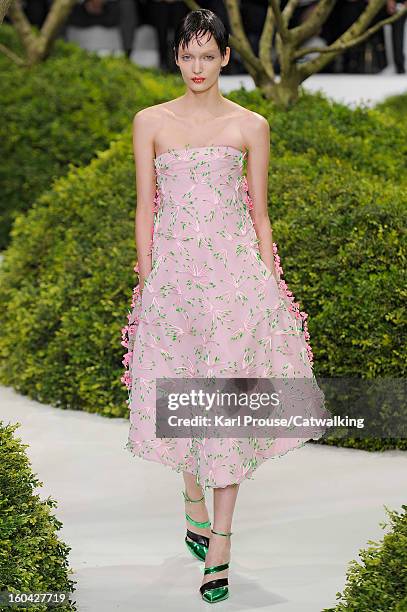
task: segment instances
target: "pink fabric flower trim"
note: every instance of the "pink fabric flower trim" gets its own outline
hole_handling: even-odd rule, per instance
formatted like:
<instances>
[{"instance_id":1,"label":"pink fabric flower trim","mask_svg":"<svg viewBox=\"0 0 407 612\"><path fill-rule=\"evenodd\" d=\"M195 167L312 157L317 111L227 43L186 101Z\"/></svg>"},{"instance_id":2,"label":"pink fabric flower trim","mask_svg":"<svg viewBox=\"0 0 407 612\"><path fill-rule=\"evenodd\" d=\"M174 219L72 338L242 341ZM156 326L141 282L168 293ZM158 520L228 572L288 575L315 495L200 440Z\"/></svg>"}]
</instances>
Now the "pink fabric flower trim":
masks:
<instances>
[{"instance_id":1,"label":"pink fabric flower trim","mask_svg":"<svg viewBox=\"0 0 407 612\"><path fill-rule=\"evenodd\" d=\"M123 327L121 331L122 336L121 345L127 348L127 352L123 356L122 364L123 364L125 370L123 375L120 380L127 388L130 391L132 385L131 364L133 353L134 341L139 323L139 313L141 305L141 298L139 285L136 285L133 289L131 305L132 311L128 313L127 317L128 319L128 324ZM133 270L138 271L138 262Z\"/></svg>"},{"instance_id":2,"label":"pink fabric flower trim","mask_svg":"<svg viewBox=\"0 0 407 612\"><path fill-rule=\"evenodd\" d=\"M284 273L280 262L280 258L278 254L277 244L273 241L273 252L275 268L279 278L278 285L289 304L288 308L297 319L301 320L303 333L307 351L311 366L313 368L313 353L309 343L310 335L308 329L307 321L308 315L305 311L301 311L299 307L299 303L294 301L295 299L293 292L289 290L286 282L281 278Z\"/></svg>"},{"instance_id":3,"label":"pink fabric flower trim","mask_svg":"<svg viewBox=\"0 0 407 612\"><path fill-rule=\"evenodd\" d=\"M253 209L253 201L249 193L247 178L246 176L243 176L242 183L241 182L244 192L245 190L245 200L248 207L248 211Z\"/></svg>"},{"instance_id":4,"label":"pink fabric flower trim","mask_svg":"<svg viewBox=\"0 0 407 612\"><path fill-rule=\"evenodd\" d=\"M121 343L128 351L124 353L122 361L125 371L120 380L127 388L130 391L132 384L131 364L133 353L134 341L139 323L139 317L141 306L141 299L139 283L133 288L131 304L131 311L127 314L128 324L121 329L122 338ZM153 211L155 215L159 211L161 203L161 195L157 186L155 193ZM154 225L153 223L150 245L150 253L153 243ZM134 270L139 275L139 265L137 260ZM128 403L130 400L130 392L129 394Z\"/></svg>"},{"instance_id":5,"label":"pink fabric flower trim","mask_svg":"<svg viewBox=\"0 0 407 612\"><path fill-rule=\"evenodd\" d=\"M156 188L154 199L154 204L153 211L154 213L158 212L159 209L161 204L161 196L160 192L158 188Z\"/></svg>"}]
</instances>

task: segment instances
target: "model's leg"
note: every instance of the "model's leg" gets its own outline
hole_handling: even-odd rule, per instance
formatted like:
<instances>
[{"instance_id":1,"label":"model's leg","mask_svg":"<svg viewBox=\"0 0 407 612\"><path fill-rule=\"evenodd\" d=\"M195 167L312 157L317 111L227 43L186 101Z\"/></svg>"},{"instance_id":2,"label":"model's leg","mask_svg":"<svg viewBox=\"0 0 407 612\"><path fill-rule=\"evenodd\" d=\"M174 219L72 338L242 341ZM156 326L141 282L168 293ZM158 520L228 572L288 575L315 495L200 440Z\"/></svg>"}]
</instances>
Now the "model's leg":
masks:
<instances>
[{"instance_id":1,"label":"model's leg","mask_svg":"<svg viewBox=\"0 0 407 612\"><path fill-rule=\"evenodd\" d=\"M237 485L230 485L224 488L214 488L214 509L213 530L218 532L227 533L232 532L232 520L239 487L238 483ZM205 562L205 567L222 565L230 560L231 538L212 533L209 547ZM227 578L228 574L228 568L215 574L208 574L203 577L202 584L215 579Z\"/></svg>"},{"instance_id":2,"label":"model's leg","mask_svg":"<svg viewBox=\"0 0 407 612\"><path fill-rule=\"evenodd\" d=\"M208 511L204 499L199 503L193 503L185 501L185 512L194 520L201 522L205 522L209 520ZM185 492L190 499L197 500L203 496L203 491L201 486L197 485L196 481L196 477L192 474L184 471L183 473L185 488ZM186 520L187 528L200 535L203 535L210 538L211 534L210 527L205 528L193 526Z\"/></svg>"},{"instance_id":3,"label":"model's leg","mask_svg":"<svg viewBox=\"0 0 407 612\"><path fill-rule=\"evenodd\" d=\"M139 23L138 14L138 9L135 0L119 0L120 13L119 30L120 30L121 44L126 57L130 58L132 52L134 35Z\"/></svg>"},{"instance_id":4,"label":"model's leg","mask_svg":"<svg viewBox=\"0 0 407 612\"><path fill-rule=\"evenodd\" d=\"M392 23L392 43L393 49L394 61L396 68L396 72L400 74L406 72L405 66L404 49L404 35L405 31L406 17L403 17Z\"/></svg>"},{"instance_id":5,"label":"model's leg","mask_svg":"<svg viewBox=\"0 0 407 612\"><path fill-rule=\"evenodd\" d=\"M164 71L168 71L168 31L169 13L171 5L163 0L151 2L150 6L153 23L157 33L159 53L160 63L160 69Z\"/></svg>"}]
</instances>

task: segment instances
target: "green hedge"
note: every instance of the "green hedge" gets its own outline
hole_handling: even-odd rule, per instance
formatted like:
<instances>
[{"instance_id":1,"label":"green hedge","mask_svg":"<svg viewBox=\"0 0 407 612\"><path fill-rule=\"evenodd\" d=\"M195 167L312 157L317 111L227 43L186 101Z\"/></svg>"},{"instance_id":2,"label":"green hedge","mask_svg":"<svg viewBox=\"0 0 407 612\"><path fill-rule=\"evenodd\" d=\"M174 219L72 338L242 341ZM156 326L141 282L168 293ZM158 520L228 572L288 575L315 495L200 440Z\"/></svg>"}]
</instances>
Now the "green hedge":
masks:
<instances>
[{"instance_id":1,"label":"green hedge","mask_svg":"<svg viewBox=\"0 0 407 612\"><path fill-rule=\"evenodd\" d=\"M308 322L315 359L315 373L320 376L344 376L370 378L377 376L404 377L406 369L404 301L405 265L406 189L399 176L406 144L389 118L368 109L351 110L339 104L329 102L321 95L302 94L296 107L288 112L279 111L256 92L241 91L231 93L230 98L268 117L272 139L269 188L269 212L287 283L309 316ZM17 217L12 241L0 273L0 324L4 332L0 340L0 380L35 399L63 407L85 410L111 416L127 416L126 394L120 382L123 351L120 330L126 322L134 279L134 164L131 147L131 123L124 134L85 168L73 169L42 194L26 216ZM362 448L406 447L406 440L366 441L344 442Z\"/></svg>"},{"instance_id":2,"label":"green hedge","mask_svg":"<svg viewBox=\"0 0 407 612\"><path fill-rule=\"evenodd\" d=\"M377 104L375 108L384 114L390 115L394 119L396 119L401 128L403 128L407 133L407 92L406 93L390 96L378 104Z\"/></svg>"},{"instance_id":3,"label":"green hedge","mask_svg":"<svg viewBox=\"0 0 407 612\"><path fill-rule=\"evenodd\" d=\"M3 332L0 342L1 379L23 393L42 401L75 409L83 409L111 416L125 416L124 395L120 381L121 343L120 330L124 323L130 297L135 253L134 242L134 167L129 136L124 142L116 142L109 151L101 153L89 166L69 172L67 177L59 180L51 191L44 193L25 216L18 217L13 230L13 240L0 271L1 324Z\"/></svg>"},{"instance_id":4,"label":"green hedge","mask_svg":"<svg viewBox=\"0 0 407 612\"><path fill-rule=\"evenodd\" d=\"M1 187L0 218L0 250L8 244L10 227L17 213L28 209L39 195L51 186L52 180L66 174L71 166L87 165L97 152L106 149L113 137L127 127L135 113L141 108L180 94L180 80L170 76L159 80L159 71L143 69L121 58L107 57L102 58L61 40L57 40L53 54L44 62L30 69L22 69L9 60L4 54L0 53L0 106L2 110L2 120L0 124L0 183ZM0 42L13 49L17 46L13 30L8 24L0 27Z\"/></svg>"},{"instance_id":5,"label":"green hedge","mask_svg":"<svg viewBox=\"0 0 407 612\"><path fill-rule=\"evenodd\" d=\"M369 541L369 547L359 552L360 562L354 560L350 562L347 573L347 580L343 593L338 592L336 598L340 601L334 608L324 609L323 612L405 612L407 608L407 506L402 504L402 511L389 510L386 506L386 511L390 520L390 529L380 542ZM386 523L381 523L382 528L388 527Z\"/></svg>"},{"instance_id":6,"label":"green hedge","mask_svg":"<svg viewBox=\"0 0 407 612\"><path fill-rule=\"evenodd\" d=\"M337 159L347 164L354 170L402 183L407 184L407 141L404 128L390 113L362 106L352 109L340 103L332 102L321 92L312 93L302 90L298 103L289 111L277 111L269 102L265 101L258 90L247 92L240 90L231 93L228 97L246 107L267 117L271 128L271 158L277 158L289 151L294 154L311 156L311 161L325 157L331 160L334 168Z\"/></svg>"},{"instance_id":7,"label":"green hedge","mask_svg":"<svg viewBox=\"0 0 407 612\"><path fill-rule=\"evenodd\" d=\"M403 187L353 170L337 160L335 164L328 158L305 159L287 153L272 164L272 175L269 197L270 217L276 219L276 237L281 245L279 249L290 272L289 279L298 288L298 294L312 314L312 325L315 332L310 339L317 355L318 369L325 376L374 378L378 376L403 376L407 375L406 324L404 304L407 282L405 242L407 221L406 192Z\"/></svg>"},{"instance_id":8,"label":"green hedge","mask_svg":"<svg viewBox=\"0 0 407 612\"><path fill-rule=\"evenodd\" d=\"M25 451L27 444L22 444L20 439L14 437L14 431L20 424L5 424L0 420L0 590L16 593L60 591L74 593L74 582L68 577L72 572L68 563L68 555L71 548L59 539L57 533L63 525L52 513L51 508L57 506L57 502L51 498L41 500L39 495L34 493L34 489L43 485L33 474L30 463ZM16 606L6 609L43 611L50 608L44 605ZM75 602L56 608L60 610L77 610Z\"/></svg>"}]
</instances>

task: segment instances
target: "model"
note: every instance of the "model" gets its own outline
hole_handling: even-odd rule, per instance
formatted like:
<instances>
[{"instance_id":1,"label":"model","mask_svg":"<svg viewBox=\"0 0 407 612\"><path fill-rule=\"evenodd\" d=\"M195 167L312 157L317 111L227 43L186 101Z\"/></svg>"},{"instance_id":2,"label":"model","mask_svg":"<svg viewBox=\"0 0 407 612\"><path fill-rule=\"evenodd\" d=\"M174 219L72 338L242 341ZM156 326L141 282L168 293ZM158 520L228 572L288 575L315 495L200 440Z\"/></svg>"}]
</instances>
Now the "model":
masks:
<instances>
[{"instance_id":1,"label":"model","mask_svg":"<svg viewBox=\"0 0 407 612\"><path fill-rule=\"evenodd\" d=\"M307 438L157 438L155 428L155 377L186 378L313 377L312 356L306 322L307 314L300 310L284 280L276 245L273 241L267 205L267 186L270 146L270 129L264 117L224 98L219 91L219 73L229 60L228 34L223 24L213 12L202 9L189 13L180 23L175 33L174 46L175 59L186 86L184 95L171 101L144 109L136 114L133 123L133 141L137 183L136 233L138 285L134 289L128 323L122 330L123 344L127 349L123 362L125 370L122 380L129 390L130 427L127 448L136 456L164 464L183 474L187 529L185 541L191 553L206 564L200 592L205 601L213 603L227 598L232 519L239 486L264 461L304 445ZM212 486L214 497L214 518L211 526L205 502L205 489ZM247 177L241 173L247 159Z\"/></svg>"}]
</instances>

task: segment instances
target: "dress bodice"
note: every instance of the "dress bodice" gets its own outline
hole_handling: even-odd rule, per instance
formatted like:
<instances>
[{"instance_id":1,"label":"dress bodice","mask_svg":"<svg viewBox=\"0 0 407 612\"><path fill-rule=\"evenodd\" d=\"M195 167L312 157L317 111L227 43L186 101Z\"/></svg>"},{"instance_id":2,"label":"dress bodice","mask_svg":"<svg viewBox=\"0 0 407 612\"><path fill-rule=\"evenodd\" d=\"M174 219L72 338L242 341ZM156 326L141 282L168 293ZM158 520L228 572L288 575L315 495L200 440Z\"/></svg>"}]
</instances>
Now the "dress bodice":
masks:
<instances>
[{"instance_id":1,"label":"dress bodice","mask_svg":"<svg viewBox=\"0 0 407 612\"><path fill-rule=\"evenodd\" d=\"M165 201L189 201L191 205L197 197L201 203L205 200L212 203L221 203L231 199L235 202L242 200L250 210L253 204L248 192L247 178L242 174L243 163L247 153L228 145L218 145L205 147L188 147L180 149L172 149L157 156L154 160L157 184L156 199L156 212Z\"/></svg>"}]
</instances>

